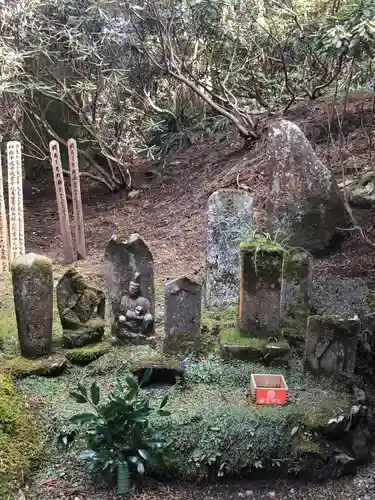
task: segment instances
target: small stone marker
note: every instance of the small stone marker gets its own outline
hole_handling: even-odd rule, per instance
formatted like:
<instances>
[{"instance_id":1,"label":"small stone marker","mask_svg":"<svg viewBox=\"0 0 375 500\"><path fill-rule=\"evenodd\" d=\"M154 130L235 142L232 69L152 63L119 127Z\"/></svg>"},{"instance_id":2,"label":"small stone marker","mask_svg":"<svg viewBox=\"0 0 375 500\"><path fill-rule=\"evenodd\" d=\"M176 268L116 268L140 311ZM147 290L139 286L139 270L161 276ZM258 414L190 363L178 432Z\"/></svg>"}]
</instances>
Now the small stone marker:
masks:
<instances>
[{"instance_id":1,"label":"small stone marker","mask_svg":"<svg viewBox=\"0 0 375 500\"><path fill-rule=\"evenodd\" d=\"M50 147L51 162L53 170L55 186L59 217L62 236L64 256L66 263L72 263L74 260L73 246L66 195L64 180L61 161L59 143L56 141L51 141L49 145Z\"/></svg>"},{"instance_id":2,"label":"small stone marker","mask_svg":"<svg viewBox=\"0 0 375 500\"><path fill-rule=\"evenodd\" d=\"M249 239L252 228L252 213L253 199L245 190L227 189L219 189L210 196L208 202L208 215L206 261L205 294L205 303L207 307L215 307L234 303L238 301L240 274L239 243Z\"/></svg>"},{"instance_id":3,"label":"small stone marker","mask_svg":"<svg viewBox=\"0 0 375 500\"><path fill-rule=\"evenodd\" d=\"M67 145L68 149L70 173L72 196L73 211L75 223L75 238L76 242L77 258L85 260L87 256L86 253L84 229L84 224L82 204L80 182L80 177L78 160L77 147L76 141L73 139L69 139Z\"/></svg>"},{"instance_id":4,"label":"small stone marker","mask_svg":"<svg viewBox=\"0 0 375 500\"><path fill-rule=\"evenodd\" d=\"M241 243L241 273L239 307L238 327L243 333L252 337L278 337L280 332L280 295L283 255L282 249L270 249L250 243Z\"/></svg>"},{"instance_id":5,"label":"small stone marker","mask_svg":"<svg viewBox=\"0 0 375 500\"><path fill-rule=\"evenodd\" d=\"M112 325L112 333L115 334L115 325L114 320L118 317L122 298L129 293L129 286L136 273L139 273L140 285L140 295L146 298L150 303L150 314L155 318L155 303L154 280L153 259L152 254L143 238L138 234L134 233L127 239L117 235L112 236L107 245L105 251L105 255L106 267L105 276L107 295L109 306L109 319Z\"/></svg>"},{"instance_id":6,"label":"small stone marker","mask_svg":"<svg viewBox=\"0 0 375 500\"><path fill-rule=\"evenodd\" d=\"M12 274L14 301L20 346L22 356L29 358L41 357L50 354L52 341L53 299L53 286L52 261L44 256L29 253L14 260L12 264Z\"/></svg>"},{"instance_id":7,"label":"small stone marker","mask_svg":"<svg viewBox=\"0 0 375 500\"><path fill-rule=\"evenodd\" d=\"M182 277L177 279L167 282L165 286L165 302L164 325L165 336L164 343L164 352L184 352L188 351L199 352L201 308L201 286L196 282L185 277Z\"/></svg>"},{"instance_id":8,"label":"small stone marker","mask_svg":"<svg viewBox=\"0 0 375 500\"><path fill-rule=\"evenodd\" d=\"M64 347L71 348L80 347L100 341L104 335L105 323L104 317L105 311L105 294L100 290L87 284L85 278L75 268L69 268L60 279L56 287L56 291L57 305L63 330L63 343Z\"/></svg>"},{"instance_id":9,"label":"small stone marker","mask_svg":"<svg viewBox=\"0 0 375 500\"><path fill-rule=\"evenodd\" d=\"M307 307L309 302L309 297L312 286L312 259L309 253L298 249L292 249L288 252L285 252L284 256L282 273L281 296L281 316L283 317L293 310L296 306L301 305Z\"/></svg>"},{"instance_id":10,"label":"small stone marker","mask_svg":"<svg viewBox=\"0 0 375 500\"><path fill-rule=\"evenodd\" d=\"M358 341L360 333L360 322L358 318L348 319L343 319L333 316L309 316L307 325L305 355L305 368L316 375L337 376L352 377L354 372Z\"/></svg>"},{"instance_id":11,"label":"small stone marker","mask_svg":"<svg viewBox=\"0 0 375 500\"><path fill-rule=\"evenodd\" d=\"M343 198L339 188L329 169L318 159L311 145L299 127L293 123L286 120L282 120L270 127L268 137L272 163L271 190L268 209L269 219L269 229L271 233L278 231L283 238L287 238L289 245L303 248L315 254L322 253L334 243L338 238L342 238L342 231L338 228L345 228L351 226Z\"/></svg>"},{"instance_id":12,"label":"small stone marker","mask_svg":"<svg viewBox=\"0 0 375 500\"><path fill-rule=\"evenodd\" d=\"M25 255L24 222L23 198L22 177L22 166L21 145L19 141L12 141L7 143L7 156L8 178L9 208L10 243L10 260L11 262L20 255Z\"/></svg>"},{"instance_id":13,"label":"small stone marker","mask_svg":"<svg viewBox=\"0 0 375 500\"><path fill-rule=\"evenodd\" d=\"M6 212L4 195L3 184L3 180L1 158L1 153L0 156L0 273L3 273L9 271L9 256L8 233L7 216Z\"/></svg>"}]
</instances>

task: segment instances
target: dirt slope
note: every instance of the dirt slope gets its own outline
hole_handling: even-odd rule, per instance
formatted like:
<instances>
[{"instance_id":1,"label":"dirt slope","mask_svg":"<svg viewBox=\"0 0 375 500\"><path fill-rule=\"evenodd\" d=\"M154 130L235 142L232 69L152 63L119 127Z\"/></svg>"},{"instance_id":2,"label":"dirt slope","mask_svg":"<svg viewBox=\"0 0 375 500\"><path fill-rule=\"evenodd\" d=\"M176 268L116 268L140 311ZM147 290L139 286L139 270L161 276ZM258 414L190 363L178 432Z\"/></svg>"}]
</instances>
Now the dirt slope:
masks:
<instances>
[{"instance_id":1,"label":"dirt slope","mask_svg":"<svg viewBox=\"0 0 375 500\"><path fill-rule=\"evenodd\" d=\"M255 217L259 226L263 225L268 188L268 176L269 166L267 152L264 141L260 141L253 150L245 150L236 131L230 130L216 137L196 137L194 145L171 154L167 161L157 165L140 163L134 167L134 189L139 190L139 197L128 200L126 193L113 195L83 182L83 197L89 266L95 274L99 274L106 241L115 231L138 232L146 238L154 254L157 275L165 277L183 273L201 275L203 268L205 237L205 211L208 196L218 187L237 186L237 178L241 183L247 185L255 200ZM373 110L373 94L354 94L350 96L345 116L341 115L343 135L339 149L337 118L331 103L323 99L311 103L305 102L294 107L287 117L297 123L304 130L322 161L332 169L340 181L344 172L346 176L352 176L374 166L371 138L374 143ZM27 249L44 253L52 257L57 263L62 260L62 247L53 189L51 185L26 202L25 219ZM373 249L361 243L358 232L353 231L349 240L340 251L316 266L317 272L323 267L326 273L371 277L375 271L375 262L372 257ZM363 225L375 242L375 230L372 214L364 212L358 214ZM266 117L261 124L265 128L276 117ZM328 145L328 137L331 132L334 141ZM329 127L329 116L334 116Z\"/></svg>"}]
</instances>

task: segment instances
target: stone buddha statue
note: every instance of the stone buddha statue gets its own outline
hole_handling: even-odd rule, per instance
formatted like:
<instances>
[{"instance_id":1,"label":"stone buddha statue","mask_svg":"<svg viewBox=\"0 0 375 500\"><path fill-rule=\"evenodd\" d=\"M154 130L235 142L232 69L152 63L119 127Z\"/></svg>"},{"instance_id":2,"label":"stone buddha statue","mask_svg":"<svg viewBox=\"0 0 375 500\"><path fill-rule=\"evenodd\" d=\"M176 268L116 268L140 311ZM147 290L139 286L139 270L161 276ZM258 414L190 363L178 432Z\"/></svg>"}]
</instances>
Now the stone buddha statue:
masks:
<instances>
[{"instance_id":1,"label":"stone buddha statue","mask_svg":"<svg viewBox=\"0 0 375 500\"><path fill-rule=\"evenodd\" d=\"M122 297L118 316L115 320L116 332L117 337L122 340L141 339L145 338L153 333L154 325L154 319L151 313L151 306L150 301L146 298L141 296L140 289L140 273L136 272L131 282L130 280L128 293Z\"/></svg>"},{"instance_id":2,"label":"stone buddha statue","mask_svg":"<svg viewBox=\"0 0 375 500\"><path fill-rule=\"evenodd\" d=\"M63 331L63 342L66 348L77 347L100 341L104 335L105 319L104 321L105 307L105 296L102 291L88 285L82 275L72 268L67 271L58 283L56 291L58 308Z\"/></svg>"}]
</instances>

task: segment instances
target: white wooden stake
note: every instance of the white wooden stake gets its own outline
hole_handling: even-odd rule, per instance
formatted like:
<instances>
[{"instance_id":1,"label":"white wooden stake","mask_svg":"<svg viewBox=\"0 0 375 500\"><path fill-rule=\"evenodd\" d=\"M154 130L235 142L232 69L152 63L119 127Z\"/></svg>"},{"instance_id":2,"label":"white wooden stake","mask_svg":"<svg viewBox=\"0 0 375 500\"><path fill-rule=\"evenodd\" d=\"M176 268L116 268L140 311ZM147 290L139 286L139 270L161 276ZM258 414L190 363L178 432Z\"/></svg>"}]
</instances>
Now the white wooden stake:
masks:
<instances>
[{"instance_id":1,"label":"white wooden stake","mask_svg":"<svg viewBox=\"0 0 375 500\"><path fill-rule=\"evenodd\" d=\"M80 184L80 177L78 159L76 139L68 139L68 150L70 173L73 208L75 224L75 238L76 242L77 258L85 260L86 258L86 253L84 229L84 224L82 204Z\"/></svg>"},{"instance_id":2,"label":"white wooden stake","mask_svg":"<svg viewBox=\"0 0 375 500\"><path fill-rule=\"evenodd\" d=\"M59 145L57 141L51 141L49 145L50 147L51 162L53 170L55 187L58 209L63 245L64 257L66 263L72 263L74 259L72 239L69 217L64 181L60 153Z\"/></svg>"},{"instance_id":3,"label":"white wooden stake","mask_svg":"<svg viewBox=\"0 0 375 500\"><path fill-rule=\"evenodd\" d=\"M5 206L4 192L3 187L3 178L1 158L1 152L0 155L0 272L3 273L9 271L9 250L8 239L7 218Z\"/></svg>"}]
</instances>

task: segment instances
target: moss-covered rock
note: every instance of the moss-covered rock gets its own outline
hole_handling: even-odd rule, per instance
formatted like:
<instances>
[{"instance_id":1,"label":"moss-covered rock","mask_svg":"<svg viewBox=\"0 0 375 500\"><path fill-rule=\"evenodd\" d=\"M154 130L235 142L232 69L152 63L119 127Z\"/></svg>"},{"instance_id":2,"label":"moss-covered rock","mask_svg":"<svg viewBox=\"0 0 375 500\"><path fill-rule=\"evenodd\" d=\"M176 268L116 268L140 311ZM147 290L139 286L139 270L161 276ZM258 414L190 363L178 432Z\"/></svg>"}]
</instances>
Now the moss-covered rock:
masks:
<instances>
[{"instance_id":1,"label":"moss-covered rock","mask_svg":"<svg viewBox=\"0 0 375 500\"><path fill-rule=\"evenodd\" d=\"M16 392L10 379L4 375L0 375L0 485L0 498L3 500L9 500L13 499L12 491L21 485L34 462L41 448L40 443L40 435L38 427L32 418L31 413L23 397Z\"/></svg>"},{"instance_id":2,"label":"moss-covered rock","mask_svg":"<svg viewBox=\"0 0 375 500\"><path fill-rule=\"evenodd\" d=\"M282 271L282 266L284 254L287 250L282 244L276 241L259 237L240 244L242 263L243 270L247 271L252 270L254 277L268 278L277 279L281 277Z\"/></svg>"},{"instance_id":3,"label":"moss-covered rock","mask_svg":"<svg viewBox=\"0 0 375 500\"><path fill-rule=\"evenodd\" d=\"M51 356L47 358L42 358L30 360L18 355L17 357L5 360L3 366L3 370L13 376L22 378L33 375L48 377L54 377L59 375L64 371L67 366L67 359L62 356Z\"/></svg>"},{"instance_id":4,"label":"moss-covered rock","mask_svg":"<svg viewBox=\"0 0 375 500\"><path fill-rule=\"evenodd\" d=\"M97 320L95 319L91 320L90 324L87 328L83 327L79 329L73 330L64 329L62 337L63 346L69 349L72 349L85 346L96 343L101 341L104 335L104 325L102 320L98 318Z\"/></svg>"},{"instance_id":5,"label":"moss-covered rock","mask_svg":"<svg viewBox=\"0 0 375 500\"><path fill-rule=\"evenodd\" d=\"M282 318L281 323L281 329L283 335L290 345L294 346L298 346L301 342L305 340L307 324L308 317L313 313L308 306L303 302L298 302L289 313Z\"/></svg>"},{"instance_id":6,"label":"moss-covered rock","mask_svg":"<svg viewBox=\"0 0 375 500\"><path fill-rule=\"evenodd\" d=\"M354 207L360 208L367 209L374 207L375 203L375 176L373 170L355 179L347 186L347 190L348 200L350 204Z\"/></svg>"},{"instance_id":7,"label":"moss-covered rock","mask_svg":"<svg viewBox=\"0 0 375 500\"><path fill-rule=\"evenodd\" d=\"M220 342L221 354L224 359L236 359L244 361L256 361L271 362L277 358L281 358L290 351L290 347L286 341L272 342L265 338L244 336L237 328L230 328L222 331L220 335Z\"/></svg>"},{"instance_id":8,"label":"moss-covered rock","mask_svg":"<svg viewBox=\"0 0 375 500\"><path fill-rule=\"evenodd\" d=\"M101 343L103 344L91 345L80 348L71 349L65 353L66 357L71 363L79 365L86 365L102 356L110 351L111 347L109 344Z\"/></svg>"},{"instance_id":9,"label":"moss-covered rock","mask_svg":"<svg viewBox=\"0 0 375 500\"><path fill-rule=\"evenodd\" d=\"M163 352L169 354L189 354L198 355L200 351L200 340L199 336L192 336L192 334L188 332L186 333L180 333L177 335L168 337L168 339L164 339L163 348Z\"/></svg>"},{"instance_id":10,"label":"moss-covered rock","mask_svg":"<svg viewBox=\"0 0 375 500\"><path fill-rule=\"evenodd\" d=\"M53 284L52 261L46 257L31 253L20 256L12 262L12 277L14 300L21 354L30 359L48 355L51 351L52 343L53 305Z\"/></svg>"}]
</instances>

